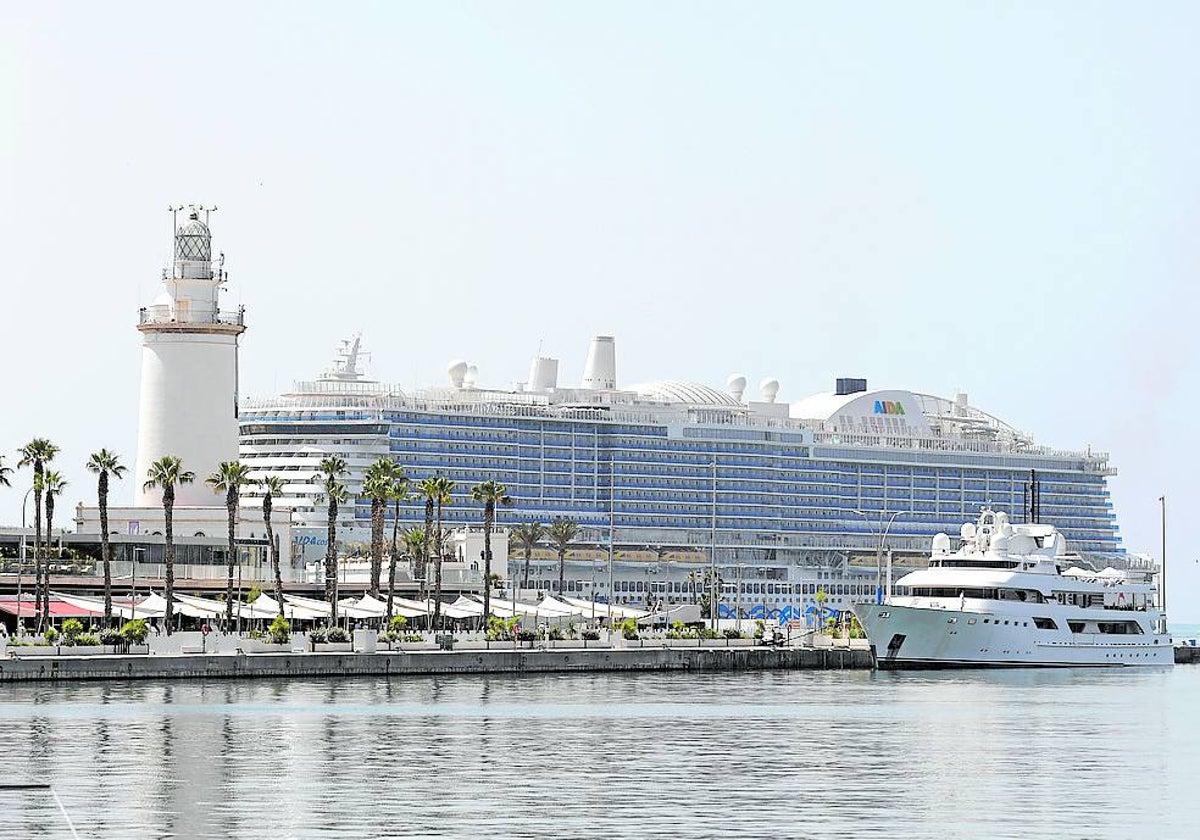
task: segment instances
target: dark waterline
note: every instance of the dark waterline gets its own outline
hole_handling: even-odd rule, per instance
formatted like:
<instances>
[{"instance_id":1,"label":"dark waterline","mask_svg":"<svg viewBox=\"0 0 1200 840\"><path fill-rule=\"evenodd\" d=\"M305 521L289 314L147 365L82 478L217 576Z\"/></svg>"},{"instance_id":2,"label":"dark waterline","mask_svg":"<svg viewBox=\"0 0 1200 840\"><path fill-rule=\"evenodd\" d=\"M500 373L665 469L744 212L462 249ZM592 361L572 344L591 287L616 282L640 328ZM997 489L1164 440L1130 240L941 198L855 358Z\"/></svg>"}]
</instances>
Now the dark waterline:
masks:
<instances>
[{"instance_id":1,"label":"dark waterline","mask_svg":"<svg viewBox=\"0 0 1200 840\"><path fill-rule=\"evenodd\" d=\"M585 836L593 837L832 836L837 835L1051 837L1192 836L1191 791L1200 762L1200 669L1183 665L1174 669L959 672L888 674L862 672L573 674L491 677L165 683L28 684L0 687L0 746L5 780L53 782L82 836L113 838L188 837ZM0 837L69 837L52 799L29 792L0 794Z\"/></svg>"}]
</instances>

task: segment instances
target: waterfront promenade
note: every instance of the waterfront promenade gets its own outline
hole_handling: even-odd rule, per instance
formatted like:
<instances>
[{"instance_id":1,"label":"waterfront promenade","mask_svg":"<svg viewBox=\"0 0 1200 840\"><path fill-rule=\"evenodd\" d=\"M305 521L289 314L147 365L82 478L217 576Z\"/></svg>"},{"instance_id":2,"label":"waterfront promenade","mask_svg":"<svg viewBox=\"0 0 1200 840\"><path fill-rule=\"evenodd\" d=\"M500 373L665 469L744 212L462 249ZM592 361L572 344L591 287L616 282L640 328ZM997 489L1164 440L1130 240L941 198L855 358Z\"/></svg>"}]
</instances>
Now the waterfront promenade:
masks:
<instances>
[{"instance_id":1,"label":"waterfront promenade","mask_svg":"<svg viewBox=\"0 0 1200 840\"><path fill-rule=\"evenodd\" d=\"M869 651L862 648L673 647L660 646L639 648L585 647L544 649L510 649L357 653L353 652L223 653L209 654L187 653L170 655L30 656L0 660L0 682L155 679L240 679L251 678L532 673L608 671L693 671L702 672L764 670L862 669L871 667Z\"/></svg>"}]
</instances>

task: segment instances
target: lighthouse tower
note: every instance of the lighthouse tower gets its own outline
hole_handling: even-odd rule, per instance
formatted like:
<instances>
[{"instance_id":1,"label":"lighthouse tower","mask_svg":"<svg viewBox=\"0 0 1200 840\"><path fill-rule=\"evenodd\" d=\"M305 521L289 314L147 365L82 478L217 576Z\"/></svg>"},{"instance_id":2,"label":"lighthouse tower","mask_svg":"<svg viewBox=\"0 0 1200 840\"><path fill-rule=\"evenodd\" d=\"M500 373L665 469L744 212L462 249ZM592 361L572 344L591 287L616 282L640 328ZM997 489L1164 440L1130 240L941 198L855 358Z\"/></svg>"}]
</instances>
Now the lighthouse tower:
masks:
<instances>
[{"instance_id":1,"label":"lighthouse tower","mask_svg":"<svg viewBox=\"0 0 1200 840\"><path fill-rule=\"evenodd\" d=\"M238 340L244 329L244 310L221 310L218 297L226 282L223 253L213 265L208 210L192 207L183 223L175 225L173 266L163 270L163 290L151 305L141 309L138 328L143 339L136 474L136 505L152 507L161 503L161 492L142 490L150 464L165 454L181 458L184 469L196 473L196 482L176 488L176 506L213 506L221 503L203 481L223 461L238 458Z\"/></svg>"}]
</instances>

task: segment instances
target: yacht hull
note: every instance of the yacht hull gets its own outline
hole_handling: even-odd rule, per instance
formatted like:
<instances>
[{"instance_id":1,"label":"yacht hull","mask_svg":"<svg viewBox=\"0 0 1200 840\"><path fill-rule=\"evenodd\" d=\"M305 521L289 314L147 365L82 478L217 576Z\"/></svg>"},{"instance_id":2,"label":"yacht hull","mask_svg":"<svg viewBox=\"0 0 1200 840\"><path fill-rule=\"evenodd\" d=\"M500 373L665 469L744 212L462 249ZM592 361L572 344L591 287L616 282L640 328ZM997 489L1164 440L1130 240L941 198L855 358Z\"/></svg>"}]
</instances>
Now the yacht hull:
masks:
<instances>
[{"instance_id":1,"label":"yacht hull","mask_svg":"<svg viewBox=\"0 0 1200 840\"><path fill-rule=\"evenodd\" d=\"M1005 617L983 612L930 607L860 604L853 609L869 640L876 666L882 670L996 667L1100 667L1169 666L1174 664L1173 645L1170 636L1145 634L1112 636L1070 633L1064 620L1056 622L1064 629L1040 630L1028 614Z\"/></svg>"}]
</instances>

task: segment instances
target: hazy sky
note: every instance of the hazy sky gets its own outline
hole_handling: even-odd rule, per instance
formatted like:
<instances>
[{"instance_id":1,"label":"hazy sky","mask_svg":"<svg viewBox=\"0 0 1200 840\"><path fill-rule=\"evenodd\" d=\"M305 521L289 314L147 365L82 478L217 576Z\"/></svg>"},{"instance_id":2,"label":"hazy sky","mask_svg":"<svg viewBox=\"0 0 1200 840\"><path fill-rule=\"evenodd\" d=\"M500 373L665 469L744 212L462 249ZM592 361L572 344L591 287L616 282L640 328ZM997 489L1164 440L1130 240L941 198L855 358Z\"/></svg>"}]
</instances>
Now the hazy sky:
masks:
<instances>
[{"instance_id":1,"label":"hazy sky","mask_svg":"<svg viewBox=\"0 0 1200 840\"><path fill-rule=\"evenodd\" d=\"M616 334L620 382L672 376L722 384L730 372L781 379L783 400L830 388L836 375L864 375L874 384L950 395L955 389L1049 445L1112 451L1114 500L1128 549L1159 553L1158 495L1168 494L1174 618L1200 622L1200 547L1186 529L1200 502L1191 429L1200 406L1192 324L1196 314L1200 52L1200 4L783 3L72 4L0 2L0 336L8 386L0 404L0 447L7 455L35 434L54 438L70 485L61 510L95 494L81 463L103 445L134 461L139 358L137 308L153 299L171 248L168 203L215 202L214 247L227 255L231 299L248 307L241 368L244 394L267 397L324 367L337 340L361 330L373 353L373 373L406 386L444 381L449 358L471 359L485 385L522 380L538 347L562 360L562 382L578 381L591 333ZM0 494L0 522L19 523L22 477Z\"/></svg>"}]
</instances>

